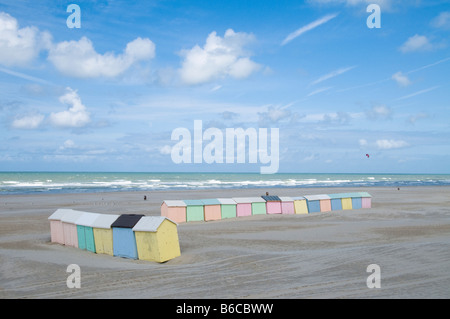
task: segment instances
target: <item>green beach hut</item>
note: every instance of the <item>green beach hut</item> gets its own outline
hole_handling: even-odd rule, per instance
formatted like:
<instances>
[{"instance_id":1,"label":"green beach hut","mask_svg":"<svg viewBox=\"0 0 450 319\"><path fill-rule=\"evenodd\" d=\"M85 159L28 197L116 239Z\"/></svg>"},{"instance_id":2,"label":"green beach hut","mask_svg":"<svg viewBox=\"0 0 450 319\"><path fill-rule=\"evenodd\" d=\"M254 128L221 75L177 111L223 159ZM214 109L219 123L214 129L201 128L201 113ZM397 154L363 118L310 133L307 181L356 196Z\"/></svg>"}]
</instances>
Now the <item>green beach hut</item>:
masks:
<instances>
[{"instance_id":1,"label":"green beach hut","mask_svg":"<svg viewBox=\"0 0 450 319\"><path fill-rule=\"evenodd\" d=\"M93 229L93 225L95 221L100 215L96 213L90 213L86 212L80 216L76 221L77 228L78 242L78 248L96 253L95 245L95 241Z\"/></svg>"},{"instance_id":2,"label":"green beach hut","mask_svg":"<svg viewBox=\"0 0 450 319\"><path fill-rule=\"evenodd\" d=\"M204 204L202 200L184 200L184 201L186 205L186 220L187 222L194 221L204 221Z\"/></svg>"},{"instance_id":3,"label":"green beach hut","mask_svg":"<svg viewBox=\"0 0 450 319\"><path fill-rule=\"evenodd\" d=\"M216 200L218 200L221 206L221 215L222 219L230 218L234 218L237 216L236 213L236 206L237 204L233 199L229 198L219 198Z\"/></svg>"}]
</instances>

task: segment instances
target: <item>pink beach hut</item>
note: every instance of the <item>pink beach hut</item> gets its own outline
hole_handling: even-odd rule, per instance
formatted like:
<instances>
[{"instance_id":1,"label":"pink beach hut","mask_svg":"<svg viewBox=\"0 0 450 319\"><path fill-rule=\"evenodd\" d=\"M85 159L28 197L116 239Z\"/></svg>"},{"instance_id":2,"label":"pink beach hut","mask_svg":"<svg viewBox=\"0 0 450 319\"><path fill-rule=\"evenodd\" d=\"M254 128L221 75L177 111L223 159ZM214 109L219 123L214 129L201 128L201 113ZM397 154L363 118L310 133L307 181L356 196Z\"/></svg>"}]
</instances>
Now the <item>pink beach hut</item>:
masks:
<instances>
[{"instance_id":1,"label":"pink beach hut","mask_svg":"<svg viewBox=\"0 0 450 319\"><path fill-rule=\"evenodd\" d=\"M294 199L290 197L280 197L281 202L281 206L282 214L295 214L294 203Z\"/></svg>"},{"instance_id":2,"label":"pink beach hut","mask_svg":"<svg viewBox=\"0 0 450 319\"><path fill-rule=\"evenodd\" d=\"M69 212L63 215L61 219L62 224L63 228L64 238L64 243L66 246L70 246L78 248L78 238L76 221L79 219L84 212L72 210Z\"/></svg>"},{"instance_id":3,"label":"pink beach hut","mask_svg":"<svg viewBox=\"0 0 450 319\"><path fill-rule=\"evenodd\" d=\"M262 197L266 202L266 213L269 214L281 214L282 212L281 203L281 199L277 196L272 196L266 195L268 196L262 196Z\"/></svg>"},{"instance_id":4,"label":"pink beach hut","mask_svg":"<svg viewBox=\"0 0 450 319\"><path fill-rule=\"evenodd\" d=\"M65 214L73 212L72 211L72 209L57 209L53 214L48 217L50 224L51 242L58 243L64 245L64 238L63 225L61 219Z\"/></svg>"},{"instance_id":5,"label":"pink beach hut","mask_svg":"<svg viewBox=\"0 0 450 319\"><path fill-rule=\"evenodd\" d=\"M161 205L161 216L166 217L175 222L176 223L182 223L186 222L186 208L187 204L184 201L180 200L164 200L162 204Z\"/></svg>"},{"instance_id":6,"label":"pink beach hut","mask_svg":"<svg viewBox=\"0 0 450 319\"><path fill-rule=\"evenodd\" d=\"M371 208L371 200L372 196L369 193L365 192L360 192L361 198L362 209L363 208Z\"/></svg>"},{"instance_id":7,"label":"pink beach hut","mask_svg":"<svg viewBox=\"0 0 450 319\"><path fill-rule=\"evenodd\" d=\"M238 197L236 198L232 198L236 203L236 215L237 217L250 216L252 215L252 199L250 198Z\"/></svg>"},{"instance_id":8,"label":"pink beach hut","mask_svg":"<svg viewBox=\"0 0 450 319\"><path fill-rule=\"evenodd\" d=\"M204 220L207 221L216 220L220 220L221 218L221 203L219 200L215 199L203 199L202 201L204 205Z\"/></svg>"}]
</instances>

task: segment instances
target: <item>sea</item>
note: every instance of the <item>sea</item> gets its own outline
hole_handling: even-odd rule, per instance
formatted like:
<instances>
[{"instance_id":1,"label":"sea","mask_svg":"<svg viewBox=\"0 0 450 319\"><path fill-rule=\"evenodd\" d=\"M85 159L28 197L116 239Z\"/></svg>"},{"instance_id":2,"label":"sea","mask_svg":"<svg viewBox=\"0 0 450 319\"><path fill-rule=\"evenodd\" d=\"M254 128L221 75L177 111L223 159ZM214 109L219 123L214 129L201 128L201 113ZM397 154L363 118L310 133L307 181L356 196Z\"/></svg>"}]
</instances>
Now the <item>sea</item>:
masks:
<instances>
[{"instance_id":1,"label":"sea","mask_svg":"<svg viewBox=\"0 0 450 319\"><path fill-rule=\"evenodd\" d=\"M267 188L338 187L354 187L387 186L391 187L414 186L429 186L450 185L450 174L349 174L341 173L337 174L319 173L284 173L265 175L254 173L171 173L121 172L0 172L0 195L55 193L82 193L124 191L157 191L180 190L224 189Z\"/></svg>"}]
</instances>

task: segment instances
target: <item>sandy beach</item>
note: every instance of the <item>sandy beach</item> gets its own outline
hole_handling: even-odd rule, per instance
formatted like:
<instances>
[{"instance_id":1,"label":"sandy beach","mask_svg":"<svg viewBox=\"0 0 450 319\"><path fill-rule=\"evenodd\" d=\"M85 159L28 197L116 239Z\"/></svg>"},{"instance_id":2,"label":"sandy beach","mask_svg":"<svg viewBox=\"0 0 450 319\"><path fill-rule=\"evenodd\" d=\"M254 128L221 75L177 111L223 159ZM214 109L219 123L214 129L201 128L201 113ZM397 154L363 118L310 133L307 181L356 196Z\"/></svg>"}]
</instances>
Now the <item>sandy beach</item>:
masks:
<instances>
[{"instance_id":1,"label":"sandy beach","mask_svg":"<svg viewBox=\"0 0 450 319\"><path fill-rule=\"evenodd\" d=\"M27 298L162 298L166 299L221 298L289 299L294 298L450 298L450 186L432 187L403 187L399 190L392 187L327 188L246 189L195 191L87 193L79 194L10 195L0 197L0 299ZM103 255L51 243L48 217L58 208L68 208L99 213L141 213L147 215L159 215L161 201L167 199L194 199L241 196L260 196L267 191L282 196L297 196L357 191L368 191L372 196L372 208L305 215L261 215L206 222L193 222L178 225L181 256L162 264ZM81 269L81 288L69 289L65 283L69 275L66 271L68 264L78 264ZM368 289L366 282L368 276L367 265L378 264L381 271L381 288Z\"/></svg>"}]
</instances>

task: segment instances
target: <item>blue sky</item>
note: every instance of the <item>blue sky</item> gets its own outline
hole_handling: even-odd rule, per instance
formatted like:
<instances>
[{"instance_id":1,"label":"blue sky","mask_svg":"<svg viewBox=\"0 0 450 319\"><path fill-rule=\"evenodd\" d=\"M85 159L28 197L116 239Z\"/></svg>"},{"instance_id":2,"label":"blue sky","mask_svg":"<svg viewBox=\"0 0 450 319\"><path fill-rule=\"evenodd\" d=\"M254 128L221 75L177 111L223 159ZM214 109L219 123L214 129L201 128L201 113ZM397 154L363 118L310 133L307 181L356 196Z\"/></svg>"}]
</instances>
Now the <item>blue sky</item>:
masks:
<instances>
[{"instance_id":1,"label":"blue sky","mask_svg":"<svg viewBox=\"0 0 450 319\"><path fill-rule=\"evenodd\" d=\"M195 120L202 120L203 128L279 128L279 172L422 173L450 173L450 1L336 0L295 1L6 1L0 0L0 170L64 171L184 171L259 172L260 164L175 164L171 158L171 149L177 142L171 139L172 131L181 127L193 131ZM366 21L370 14L366 9L372 2L381 8L381 28L368 28ZM66 21L71 13L65 11L72 2L80 7L81 28L68 28Z\"/></svg>"}]
</instances>

